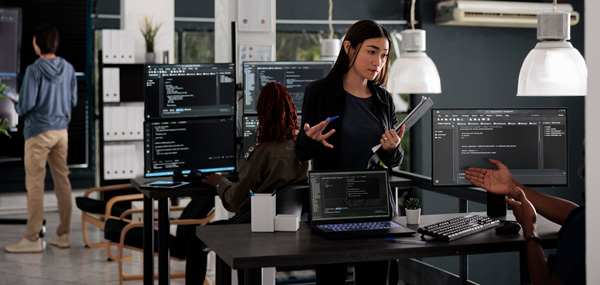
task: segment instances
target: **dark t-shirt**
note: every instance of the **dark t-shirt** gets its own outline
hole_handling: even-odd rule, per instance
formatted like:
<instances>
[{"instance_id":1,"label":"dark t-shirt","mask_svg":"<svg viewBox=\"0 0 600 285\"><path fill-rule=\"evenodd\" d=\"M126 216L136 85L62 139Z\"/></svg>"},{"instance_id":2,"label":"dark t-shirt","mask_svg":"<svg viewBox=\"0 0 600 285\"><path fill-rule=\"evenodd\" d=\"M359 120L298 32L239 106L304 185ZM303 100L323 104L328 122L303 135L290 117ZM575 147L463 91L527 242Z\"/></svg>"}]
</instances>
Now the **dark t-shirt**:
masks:
<instances>
[{"instance_id":1,"label":"dark t-shirt","mask_svg":"<svg viewBox=\"0 0 600 285\"><path fill-rule=\"evenodd\" d=\"M566 284L586 284L585 241L585 206L581 206L571 211L571 212L563 224L559 232L559 236L556 254L550 255L548 258L550 269L554 271L557 277Z\"/></svg>"},{"instance_id":2,"label":"dark t-shirt","mask_svg":"<svg viewBox=\"0 0 600 285\"><path fill-rule=\"evenodd\" d=\"M383 131L382 125L373 113L373 96L366 98L359 98L345 91L344 92L346 103L346 109L342 121L342 127L340 145L340 166L344 169L366 169L369 159L373 154L371 148L379 144Z\"/></svg>"}]
</instances>

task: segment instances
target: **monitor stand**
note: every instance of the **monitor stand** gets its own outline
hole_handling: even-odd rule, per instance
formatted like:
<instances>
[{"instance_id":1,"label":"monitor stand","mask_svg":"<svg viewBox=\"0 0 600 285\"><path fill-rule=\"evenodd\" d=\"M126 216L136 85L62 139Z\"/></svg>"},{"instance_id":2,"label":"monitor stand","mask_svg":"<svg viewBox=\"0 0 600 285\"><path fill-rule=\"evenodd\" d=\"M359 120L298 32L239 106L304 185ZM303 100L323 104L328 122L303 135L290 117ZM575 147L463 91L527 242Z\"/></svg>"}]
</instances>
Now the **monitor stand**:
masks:
<instances>
[{"instance_id":1,"label":"monitor stand","mask_svg":"<svg viewBox=\"0 0 600 285\"><path fill-rule=\"evenodd\" d=\"M499 220L503 222L515 222L516 220L515 216L511 213L512 214L507 214L507 206L505 200L505 196L501 195L493 194L487 191L487 216L491 218Z\"/></svg>"}]
</instances>

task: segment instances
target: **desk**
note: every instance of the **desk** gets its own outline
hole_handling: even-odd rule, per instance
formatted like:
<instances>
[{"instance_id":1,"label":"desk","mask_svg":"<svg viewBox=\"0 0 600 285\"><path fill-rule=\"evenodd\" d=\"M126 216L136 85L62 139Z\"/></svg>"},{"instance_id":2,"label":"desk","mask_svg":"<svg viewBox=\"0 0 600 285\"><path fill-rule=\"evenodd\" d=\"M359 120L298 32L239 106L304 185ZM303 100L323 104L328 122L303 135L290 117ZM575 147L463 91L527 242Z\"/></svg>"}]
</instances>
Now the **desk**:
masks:
<instances>
[{"instance_id":1,"label":"desk","mask_svg":"<svg viewBox=\"0 0 600 285\"><path fill-rule=\"evenodd\" d=\"M223 262L234 269L258 269L262 267L294 266L384 260L403 258L415 258L518 251L524 254L525 243L521 235L502 236L496 235L495 230L488 230L450 242L430 241L426 246L386 242L381 238L332 240L312 231L309 224L302 222L298 232L252 233L250 229L250 224L226 225L216 225L205 227L197 227L197 236L213 250ZM539 216L538 221L538 234L544 241L544 248L556 248L559 226ZM422 226L464 215L465 213L438 215L422 215L420 225ZM254 285L260 277L260 270L246 270L246 277ZM398 217L394 220L406 226L406 217ZM406 239L420 239L420 233ZM219 270L217 266L217 284L223 284L219 279ZM419 225L409 225L414 230L418 229Z\"/></svg>"},{"instance_id":2,"label":"desk","mask_svg":"<svg viewBox=\"0 0 600 285\"><path fill-rule=\"evenodd\" d=\"M169 243L169 217L170 213L169 204L169 198L189 196L212 196L216 195L215 188L208 186L196 186L188 185L174 189L142 189L140 186L150 181L161 180L168 180L166 179L151 179L137 178L131 180L131 184L144 195L143 240L144 247L143 258L143 266L144 284L154 284L154 240L153 242L154 217L153 200L158 199L158 271L159 284L169 284L170 280L170 254L168 245Z\"/></svg>"}]
</instances>

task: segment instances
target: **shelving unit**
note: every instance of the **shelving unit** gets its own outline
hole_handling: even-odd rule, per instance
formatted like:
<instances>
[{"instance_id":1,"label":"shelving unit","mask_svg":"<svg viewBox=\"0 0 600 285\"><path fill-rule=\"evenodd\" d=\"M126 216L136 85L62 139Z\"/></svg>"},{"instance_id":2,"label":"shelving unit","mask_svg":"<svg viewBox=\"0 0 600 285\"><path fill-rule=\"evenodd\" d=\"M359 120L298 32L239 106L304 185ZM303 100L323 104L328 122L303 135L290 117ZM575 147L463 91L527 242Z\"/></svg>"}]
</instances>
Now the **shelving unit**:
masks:
<instances>
[{"instance_id":1,"label":"shelving unit","mask_svg":"<svg viewBox=\"0 0 600 285\"><path fill-rule=\"evenodd\" d=\"M118 63L104 64L100 62L98 70L100 74L99 95L103 97L99 102L99 149L100 185L109 185L127 183L132 178L143 175L143 146L144 80L144 64Z\"/></svg>"}]
</instances>

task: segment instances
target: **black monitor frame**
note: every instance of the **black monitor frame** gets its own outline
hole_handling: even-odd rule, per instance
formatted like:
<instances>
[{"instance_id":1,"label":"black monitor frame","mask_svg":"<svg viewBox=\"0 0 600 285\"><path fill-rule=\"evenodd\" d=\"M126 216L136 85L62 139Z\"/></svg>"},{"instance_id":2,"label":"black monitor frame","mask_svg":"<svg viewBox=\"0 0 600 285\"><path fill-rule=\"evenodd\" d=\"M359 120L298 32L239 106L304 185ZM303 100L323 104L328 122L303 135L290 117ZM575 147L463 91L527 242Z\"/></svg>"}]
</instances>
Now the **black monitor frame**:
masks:
<instances>
[{"instance_id":1,"label":"black monitor frame","mask_svg":"<svg viewBox=\"0 0 600 285\"><path fill-rule=\"evenodd\" d=\"M166 64L146 65L144 69L144 87L145 119L170 119L200 117L229 116L236 114L236 84L235 79L236 73L235 64L231 63L199 63L197 64ZM167 99L161 89L166 77L172 80L185 80L187 76L168 76L156 75L156 72L175 75L177 70L181 70L181 74L197 71L202 73L227 72L231 78L221 77L225 75L205 74L214 76L216 80L231 80L227 82L219 83L215 88L223 86L231 89L229 96L223 97L228 94L227 90L221 91L215 89L215 101L218 105L208 107L200 105L192 106L188 108L184 108L176 106L168 109L162 102ZM195 79L194 85L204 88L205 85ZM219 104L219 100L224 98L230 103ZM182 97L177 100L184 101L187 94L182 94ZM155 87L150 83L159 84ZM160 80L157 82L152 82L157 79ZM177 92L174 87L173 92ZM193 75L196 77L201 75Z\"/></svg>"},{"instance_id":2,"label":"black monitor frame","mask_svg":"<svg viewBox=\"0 0 600 285\"><path fill-rule=\"evenodd\" d=\"M256 103L253 103L251 108L247 107L248 98L249 81L248 83L247 72L248 68L256 66L266 68L288 67L290 69L297 67L307 67L307 69L313 69L309 67L319 67L319 69L324 70L323 74L315 77L316 78L310 80L305 86L301 87L302 96L303 98L305 87L313 81L324 78L333 66L333 62L329 61L245 61L242 66L243 88L243 114L249 115L253 115L257 114L256 109ZM294 99L294 90L290 85L285 82L278 82L286 87ZM302 111L302 100L294 100L299 115ZM250 96L256 96L256 102L260 93L260 88L255 88L255 94L250 94ZM322 69L322 67L329 65L329 70ZM255 79L254 86L257 83Z\"/></svg>"},{"instance_id":3,"label":"black monitor frame","mask_svg":"<svg viewBox=\"0 0 600 285\"><path fill-rule=\"evenodd\" d=\"M236 145L235 140L236 131L235 129L236 121L234 116L228 116L224 117L208 117L186 118L181 118L154 120L146 120L144 123L144 177L159 177L172 176L176 174L180 171L184 176L194 171L205 173L224 173L228 176L234 176L237 171ZM181 123L190 121L194 123L204 123L209 124L213 127L217 127L217 122L221 120L227 120L231 127L229 131L230 135L225 141L231 144L231 165L209 167L199 166L180 168L168 167L161 171L156 170L149 166L151 160L148 156L153 154L153 147L150 140L153 139L150 128L157 124L169 124L176 125ZM187 133L187 139L199 141L204 140L208 142L215 142L218 138L223 139L228 132L226 131L220 134L209 131L205 132L197 131ZM195 147L202 147L201 142L189 142ZM223 130L221 127L216 129Z\"/></svg>"},{"instance_id":4,"label":"black monitor frame","mask_svg":"<svg viewBox=\"0 0 600 285\"><path fill-rule=\"evenodd\" d=\"M534 182L524 178L524 174L508 165L508 166L516 180L525 185L532 186L564 186L568 185L568 123L567 108L563 107L527 108L520 107L516 108L440 108L432 109L431 114L431 127L432 175L432 185L435 187L442 187L473 186L466 180L461 184L455 179L453 184L436 182L439 175L439 170L436 174L436 165L441 162L436 163L436 159L440 159L436 155L436 131L435 120L438 111L446 111L459 112L463 111L468 112L478 111L487 112L498 114L503 111L534 111L556 111L558 113L564 112L564 121L555 125L564 125L564 134L561 135L564 137L564 172L561 176L564 176L564 180L560 182L539 183L539 178ZM492 169L495 167L482 159L479 166L485 168ZM462 169L453 169L453 173L457 173ZM454 156L458 154L453 153L457 150L453 147L452 151ZM509 164L501 159L497 159L504 163ZM447 167L455 167L443 163ZM538 149L538 162L540 158ZM560 168L559 172L563 172ZM533 119L536 116L532 115ZM489 158L495 158L491 156Z\"/></svg>"}]
</instances>

